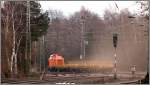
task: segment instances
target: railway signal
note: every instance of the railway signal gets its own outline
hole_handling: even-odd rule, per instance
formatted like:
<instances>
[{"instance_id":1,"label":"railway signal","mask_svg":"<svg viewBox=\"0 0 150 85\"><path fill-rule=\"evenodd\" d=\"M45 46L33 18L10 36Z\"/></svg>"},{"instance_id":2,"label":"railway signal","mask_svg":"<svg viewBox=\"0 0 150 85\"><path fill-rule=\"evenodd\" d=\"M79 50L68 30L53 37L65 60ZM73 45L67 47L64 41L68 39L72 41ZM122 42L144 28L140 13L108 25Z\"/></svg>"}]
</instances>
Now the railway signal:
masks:
<instances>
[{"instance_id":1,"label":"railway signal","mask_svg":"<svg viewBox=\"0 0 150 85\"><path fill-rule=\"evenodd\" d=\"M115 33L113 35L113 45L115 49L114 58L114 79L117 79L117 56L116 51L118 39L118 35L119 34Z\"/></svg>"},{"instance_id":2,"label":"railway signal","mask_svg":"<svg viewBox=\"0 0 150 85\"><path fill-rule=\"evenodd\" d=\"M115 33L113 35L113 44L115 48L117 47L118 35L119 34Z\"/></svg>"}]
</instances>

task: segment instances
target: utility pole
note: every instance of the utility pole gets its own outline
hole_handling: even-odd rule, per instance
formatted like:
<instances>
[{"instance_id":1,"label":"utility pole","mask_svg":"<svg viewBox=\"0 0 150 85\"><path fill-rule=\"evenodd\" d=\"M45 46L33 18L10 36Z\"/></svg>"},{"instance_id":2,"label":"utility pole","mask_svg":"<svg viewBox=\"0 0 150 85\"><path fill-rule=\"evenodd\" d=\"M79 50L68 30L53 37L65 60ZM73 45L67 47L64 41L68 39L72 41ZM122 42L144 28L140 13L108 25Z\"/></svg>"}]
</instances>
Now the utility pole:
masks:
<instances>
[{"instance_id":1,"label":"utility pole","mask_svg":"<svg viewBox=\"0 0 150 85\"><path fill-rule=\"evenodd\" d=\"M39 68L41 74L41 38L39 38Z\"/></svg>"},{"instance_id":2,"label":"utility pole","mask_svg":"<svg viewBox=\"0 0 150 85\"><path fill-rule=\"evenodd\" d=\"M31 62L32 60L31 53L32 49L31 51L32 47L31 43L32 45L31 38L31 34L30 21L30 1L28 2L29 4L29 48L30 46L29 50L30 54L29 52L30 62L30 70L32 68L32 64Z\"/></svg>"},{"instance_id":3,"label":"utility pole","mask_svg":"<svg viewBox=\"0 0 150 85\"><path fill-rule=\"evenodd\" d=\"M26 66L25 70L27 71L28 68L27 67L28 63L27 65L28 53L28 0L26 4L27 5L26 18L26 28L27 26L26 31L26 43L25 47L26 45L25 50L25 58Z\"/></svg>"},{"instance_id":4,"label":"utility pole","mask_svg":"<svg viewBox=\"0 0 150 85\"><path fill-rule=\"evenodd\" d=\"M83 58L85 59L85 39L84 41L85 37L84 39L85 32L85 28L84 25L85 21L84 12L81 16L81 52L80 59L84 59Z\"/></svg>"},{"instance_id":5,"label":"utility pole","mask_svg":"<svg viewBox=\"0 0 150 85\"><path fill-rule=\"evenodd\" d=\"M25 56L26 62L29 61L28 66L29 64L29 73L31 69L31 37L30 24L30 1L27 1L27 10L26 23L27 28L26 31L26 51ZM28 43L29 45L29 55L28 53ZM28 55L29 56L29 60L26 59L28 59ZM28 69L28 68L27 67L27 69Z\"/></svg>"},{"instance_id":6,"label":"utility pole","mask_svg":"<svg viewBox=\"0 0 150 85\"><path fill-rule=\"evenodd\" d=\"M34 57L34 66L37 73L37 56L39 55L36 54ZM35 52L37 53L37 41L35 41L34 46L34 50L36 50Z\"/></svg>"},{"instance_id":7,"label":"utility pole","mask_svg":"<svg viewBox=\"0 0 150 85\"><path fill-rule=\"evenodd\" d=\"M27 37L28 40L26 41L29 41L29 72L31 69L31 35L30 22L30 1L27 1L27 19L28 29L27 27L28 30L27 35L28 39ZM27 42L27 44L28 44L28 43Z\"/></svg>"},{"instance_id":8,"label":"utility pole","mask_svg":"<svg viewBox=\"0 0 150 85\"><path fill-rule=\"evenodd\" d=\"M44 71L46 69L46 65L45 61L46 61L45 48L45 35L43 35L43 49L44 61L44 65L43 63L44 67Z\"/></svg>"}]
</instances>

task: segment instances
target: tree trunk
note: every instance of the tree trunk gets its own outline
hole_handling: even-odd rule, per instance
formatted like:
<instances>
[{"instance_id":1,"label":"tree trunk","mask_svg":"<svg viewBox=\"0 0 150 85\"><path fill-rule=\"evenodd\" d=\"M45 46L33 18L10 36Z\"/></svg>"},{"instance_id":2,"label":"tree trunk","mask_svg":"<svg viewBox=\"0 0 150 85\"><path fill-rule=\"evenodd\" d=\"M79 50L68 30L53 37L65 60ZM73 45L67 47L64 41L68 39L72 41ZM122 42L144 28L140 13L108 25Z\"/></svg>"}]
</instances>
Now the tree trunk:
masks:
<instances>
[{"instance_id":1,"label":"tree trunk","mask_svg":"<svg viewBox=\"0 0 150 85\"><path fill-rule=\"evenodd\" d=\"M12 49L11 61L11 74L13 74L13 67L15 54L15 42L16 44L15 39L15 30L13 28L13 49L12 47L13 51Z\"/></svg>"},{"instance_id":2,"label":"tree trunk","mask_svg":"<svg viewBox=\"0 0 150 85\"><path fill-rule=\"evenodd\" d=\"M11 56L11 74L13 74L13 65L14 65L14 70L16 75L17 74L17 55L16 55L16 32L15 32L14 22L16 22L14 21L14 16L12 12L12 28L13 28L13 50L12 50L12 56ZM15 64L15 65L14 64Z\"/></svg>"}]
</instances>

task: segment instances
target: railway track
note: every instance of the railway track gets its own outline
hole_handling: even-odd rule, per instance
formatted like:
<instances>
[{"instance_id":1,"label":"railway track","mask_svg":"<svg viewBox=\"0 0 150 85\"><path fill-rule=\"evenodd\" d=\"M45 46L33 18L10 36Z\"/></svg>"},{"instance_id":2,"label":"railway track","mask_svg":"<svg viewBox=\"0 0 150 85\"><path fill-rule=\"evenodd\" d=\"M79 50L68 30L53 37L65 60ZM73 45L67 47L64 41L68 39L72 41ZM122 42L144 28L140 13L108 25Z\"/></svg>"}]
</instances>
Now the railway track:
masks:
<instances>
[{"instance_id":1,"label":"railway track","mask_svg":"<svg viewBox=\"0 0 150 85\"><path fill-rule=\"evenodd\" d=\"M92 82L93 81L94 83L94 80L99 80L103 82L104 82L104 78L102 77L77 77L79 78L73 77L70 77L66 78L57 78L53 79L55 78L49 79L43 79L47 81L55 84L56 83L65 83L63 82L71 83L80 84L88 82L86 81L91 81Z\"/></svg>"},{"instance_id":2,"label":"railway track","mask_svg":"<svg viewBox=\"0 0 150 85\"><path fill-rule=\"evenodd\" d=\"M81 83L79 84L84 83L88 81L89 81L93 80L91 81L96 80L101 80L102 82L103 78L101 77L76 77L78 78L74 77L69 77L65 78L59 77L61 78L57 77L59 78L49 78L41 80L12 80L14 81L6 80L8 81L4 80L6 81L2 80L2 83L16 84L23 83L35 84L44 83L56 84L57 83L65 83L63 82L70 83L74 83L78 84Z\"/></svg>"},{"instance_id":3,"label":"railway track","mask_svg":"<svg viewBox=\"0 0 150 85\"><path fill-rule=\"evenodd\" d=\"M45 73L41 76L43 77L41 81L40 78L36 80L29 80L25 79L27 80L15 79L17 80L13 79L14 80L8 79L4 79L3 78L2 83L13 84L25 83L32 84L41 84L39 83L43 84L42 83L50 84L65 83L83 84L97 84L112 83L125 83L129 84L136 83L138 79L133 81L132 79L130 82L128 78L121 77L124 79L120 80L120 78L118 81L114 81L113 78L113 76L110 76L106 74L107 75L100 75L100 73L96 73L92 74L91 72L91 74L87 73L74 73L62 72L50 73L42 72Z\"/></svg>"},{"instance_id":4,"label":"railway track","mask_svg":"<svg viewBox=\"0 0 150 85\"><path fill-rule=\"evenodd\" d=\"M52 83L58 83L69 82L79 84L81 84L84 83L82 84L87 83L92 83L100 81L102 83L104 83L106 79L107 80L111 77L107 76L91 76L87 73L88 74L82 73L73 74L69 73L71 74L65 73L67 74L63 73L60 73L59 75L61 74L61 76L55 76L52 77L47 75L52 75L50 74L44 74L48 76L44 76L46 77L42 79L44 80ZM69 75L71 76L66 76ZM55 75L55 73L53 74Z\"/></svg>"},{"instance_id":5,"label":"railway track","mask_svg":"<svg viewBox=\"0 0 150 85\"><path fill-rule=\"evenodd\" d=\"M6 84L4 83L11 84L17 84L24 83L35 84L44 83L48 83L46 81L42 80L12 80L14 81L6 80L2 80L1 83L2 83Z\"/></svg>"},{"instance_id":6,"label":"railway track","mask_svg":"<svg viewBox=\"0 0 150 85\"><path fill-rule=\"evenodd\" d=\"M96 83L94 84L99 83L101 84L106 83L111 83L115 82L122 83L130 83L128 84L132 83L130 84L135 83L137 83L137 80L141 79L142 77L141 73L140 75L138 74L136 78L136 79L130 80L130 74L120 74L120 78L119 76L120 79L116 81L117 80L113 80L113 76L107 75L108 74L104 75L98 75L101 73L95 74L92 76L92 74L88 73L78 73L74 74L70 73L71 76L64 76L66 75L70 75L67 73L61 73L63 74L59 73L63 76L56 76L52 78L53 77L46 77L46 79L43 79L49 82L57 83L61 82L59 83L68 82L72 82L78 84L83 84L90 83L88 84Z\"/></svg>"}]
</instances>

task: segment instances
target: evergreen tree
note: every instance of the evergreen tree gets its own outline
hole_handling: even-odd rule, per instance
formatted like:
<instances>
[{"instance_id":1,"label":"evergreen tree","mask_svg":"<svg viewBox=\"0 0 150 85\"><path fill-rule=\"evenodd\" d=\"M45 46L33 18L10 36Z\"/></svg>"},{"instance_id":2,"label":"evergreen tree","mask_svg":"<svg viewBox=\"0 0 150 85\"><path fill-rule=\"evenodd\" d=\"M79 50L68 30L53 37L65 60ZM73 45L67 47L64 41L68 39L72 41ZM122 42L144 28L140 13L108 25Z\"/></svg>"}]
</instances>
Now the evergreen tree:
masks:
<instances>
[{"instance_id":1,"label":"evergreen tree","mask_svg":"<svg viewBox=\"0 0 150 85\"><path fill-rule=\"evenodd\" d=\"M38 2L32 1L30 1L30 11L31 15L30 13L31 23L30 22L31 26L31 33L32 41L37 41L39 37L42 37L40 36L45 35L48 28L49 21L48 12L42 13L40 8L41 6Z\"/></svg>"}]
</instances>

